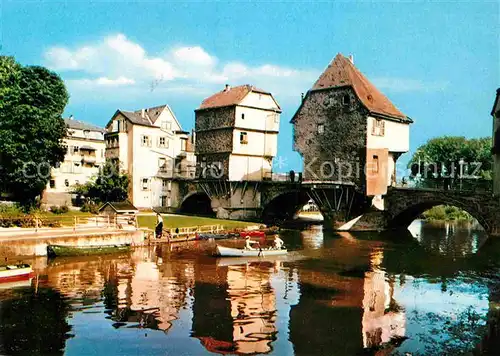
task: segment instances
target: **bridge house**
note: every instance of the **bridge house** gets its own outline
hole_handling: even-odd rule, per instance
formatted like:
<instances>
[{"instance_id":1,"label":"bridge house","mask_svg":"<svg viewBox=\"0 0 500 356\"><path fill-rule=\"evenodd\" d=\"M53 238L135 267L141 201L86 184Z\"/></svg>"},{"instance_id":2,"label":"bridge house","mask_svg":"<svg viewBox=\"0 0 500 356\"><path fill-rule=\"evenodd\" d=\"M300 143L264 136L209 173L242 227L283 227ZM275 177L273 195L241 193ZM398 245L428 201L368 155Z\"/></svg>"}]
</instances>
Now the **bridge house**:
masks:
<instances>
[{"instance_id":1,"label":"bridge house","mask_svg":"<svg viewBox=\"0 0 500 356\"><path fill-rule=\"evenodd\" d=\"M273 156L276 156L280 114L282 110L270 92L247 85L232 87L227 85L223 90L203 100L199 108L195 110L195 118L197 171L196 176L200 178L218 178L233 181L258 181L271 177Z\"/></svg>"},{"instance_id":2,"label":"bridge house","mask_svg":"<svg viewBox=\"0 0 500 356\"><path fill-rule=\"evenodd\" d=\"M194 178L195 162L193 142L188 132L183 131L171 108L167 104L155 107L133 111L117 110L107 125L105 137L106 145L106 158L118 163L121 169L129 174L131 180L129 198L132 204L138 208L162 208L167 211L171 206L177 206L179 195L177 178Z\"/></svg>"},{"instance_id":3,"label":"bridge house","mask_svg":"<svg viewBox=\"0 0 500 356\"><path fill-rule=\"evenodd\" d=\"M299 152L303 158L303 172L304 180L315 181L332 181L355 184L367 196L380 198L396 180L396 163L401 154L409 151L409 125L413 121L395 107L387 97L383 94L354 66L352 58L338 54L303 98L300 106L291 121L294 127L294 150Z\"/></svg>"}]
</instances>

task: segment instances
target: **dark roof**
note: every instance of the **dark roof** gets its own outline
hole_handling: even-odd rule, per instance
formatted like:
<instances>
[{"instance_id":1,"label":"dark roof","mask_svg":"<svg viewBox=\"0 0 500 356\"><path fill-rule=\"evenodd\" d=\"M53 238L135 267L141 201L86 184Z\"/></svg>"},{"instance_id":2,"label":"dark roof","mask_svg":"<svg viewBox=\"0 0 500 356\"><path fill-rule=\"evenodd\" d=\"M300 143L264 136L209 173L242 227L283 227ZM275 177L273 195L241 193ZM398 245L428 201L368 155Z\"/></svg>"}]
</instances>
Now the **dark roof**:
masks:
<instances>
[{"instance_id":1,"label":"dark roof","mask_svg":"<svg viewBox=\"0 0 500 356\"><path fill-rule=\"evenodd\" d=\"M142 110L130 111L117 110L117 113L120 113L133 123L136 124L146 126L155 126L153 125L164 110L168 105L167 104L158 106L144 109L144 117L142 117Z\"/></svg>"},{"instance_id":2,"label":"dark roof","mask_svg":"<svg viewBox=\"0 0 500 356\"><path fill-rule=\"evenodd\" d=\"M104 132L104 129L100 127L81 121L68 118L65 118L64 121L67 127L71 129L84 130L96 131L100 132Z\"/></svg>"},{"instance_id":3,"label":"dark roof","mask_svg":"<svg viewBox=\"0 0 500 356\"><path fill-rule=\"evenodd\" d=\"M409 122L413 122L404 114L383 94L358 70L350 60L339 53L320 76L311 89L312 91L322 89L346 86L352 86L357 96L368 110L373 113L398 119Z\"/></svg>"},{"instance_id":4,"label":"dark roof","mask_svg":"<svg viewBox=\"0 0 500 356\"><path fill-rule=\"evenodd\" d=\"M494 116L498 113L500 112L500 89L499 87L496 91L496 95L493 107L491 113L492 116Z\"/></svg>"},{"instance_id":5,"label":"dark roof","mask_svg":"<svg viewBox=\"0 0 500 356\"><path fill-rule=\"evenodd\" d=\"M96 148L95 148L91 146L85 145L78 148L81 150L89 150L96 151Z\"/></svg>"},{"instance_id":6,"label":"dark roof","mask_svg":"<svg viewBox=\"0 0 500 356\"><path fill-rule=\"evenodd\" d=\"M124 201L122 202L107 202L102 205L99 209L99 211L100 211L109 205L110 206L117 212L122 211L130 211L135 210L133 211L137 211L139 210L128 201Z\"/></svg>"},{"instance_id":7,"label":"dark roof","mask_svg":"<svg viewBox=\"0 0 500 356\"><path fill-rule=\"evenodd\" d=\"M248 84L244 85L228 88L230 89L225 89L203 100L200 106L197 110L201 110L206 109L223 107L236 105L240 103L250 92L254 92L273 96L271 93L255 87L251 85Z\"/></svg>"}]
</instances>

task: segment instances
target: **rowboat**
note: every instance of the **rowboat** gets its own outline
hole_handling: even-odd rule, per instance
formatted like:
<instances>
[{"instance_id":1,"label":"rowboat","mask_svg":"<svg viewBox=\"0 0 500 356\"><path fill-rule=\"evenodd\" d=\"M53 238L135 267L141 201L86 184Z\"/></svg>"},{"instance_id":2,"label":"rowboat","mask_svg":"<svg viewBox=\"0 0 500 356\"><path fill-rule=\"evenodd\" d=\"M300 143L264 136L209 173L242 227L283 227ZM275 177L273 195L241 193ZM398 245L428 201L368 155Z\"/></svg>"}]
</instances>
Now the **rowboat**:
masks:
<instances>
[{"instance_id":1,"label":"rowboat","mask_svg":"<svg viewBox=\"0 0 500 356\"><path fill-rule=\"evenodd\" d=\"M264 231L258 230L253 230L251 231L241 231L240 233L240 237L248 237L246 236L253 237L265 237L266 235Z\"/></svg>"},{"instance_id":2,"label":"rowboat","mask_svg":"<svg viewBox=\"0 0 500 356\"><path fill-rule=\"evenodd\" d=\"M64 256L77 256L88 255L107 254L129 252L130 250L130 244L123 244L119 245L100 245L78 246L56 245L47 245L47 253L49 257Z\"/></svg>"},{"instance_id":3,"label":"rowboat","mask_svg":"<svg viewBox=\"0 0 500 356\"><path fill-rule=\"evenodd\" d=\"M19 264L15 265L6 265L0 266L0 283L18 281L28 279L32 276L33 272L32 267L28 264Z\"/></svg>"},{"instance_id":4,"label":"rowboat","mask_svg":"<svg viewBox=\"0 0 500 356\"><path fill-rule=\"evenodd\" d=\"M218 245L216 247L216 255L224 257L253 257L251 256L260 257L270 256L285 255L288 251L285 249L257 249L253 250L247 249L229 248Z\"/></svg>"}]
</instances>

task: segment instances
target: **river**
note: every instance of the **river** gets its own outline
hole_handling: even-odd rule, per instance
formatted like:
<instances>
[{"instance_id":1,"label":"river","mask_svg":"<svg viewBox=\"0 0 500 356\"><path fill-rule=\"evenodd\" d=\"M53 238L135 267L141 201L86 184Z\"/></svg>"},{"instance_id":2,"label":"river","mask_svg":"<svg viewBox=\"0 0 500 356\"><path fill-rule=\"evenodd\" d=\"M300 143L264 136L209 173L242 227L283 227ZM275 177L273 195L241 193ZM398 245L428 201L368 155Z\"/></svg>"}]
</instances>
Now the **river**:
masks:
<instances>
[{"instance_id":1,"label":"river","mask_svg":"<svg viewBox=\"0 0 500 356\"><path fill-rule=\"evenodd\" d=\"M38 275L24 286L0 289L0 354L5 355L197 355L214 354L333 355L409 355L432 355L495 352L499 342L495 327L500 319L500 245L473 225L444 224L431 225L415 220L408 233L327 233L318 228L299 231L288 230L280 233L291 253L284 259L271 259L258 262L217 259L207 254L214 247L206 241L135 249L130 255L82 258L32 259Z\"/></svg>"}]
</instances>

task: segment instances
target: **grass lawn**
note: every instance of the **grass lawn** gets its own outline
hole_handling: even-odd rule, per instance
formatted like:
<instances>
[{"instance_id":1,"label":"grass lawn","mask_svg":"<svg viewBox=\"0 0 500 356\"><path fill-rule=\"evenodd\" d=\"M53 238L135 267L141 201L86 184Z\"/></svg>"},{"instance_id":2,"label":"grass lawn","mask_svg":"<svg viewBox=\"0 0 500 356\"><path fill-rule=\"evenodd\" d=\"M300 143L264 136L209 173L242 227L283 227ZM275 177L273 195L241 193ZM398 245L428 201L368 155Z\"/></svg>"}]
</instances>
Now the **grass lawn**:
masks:
<instances>
[{"instance_id":1,"label":"grass lawn","mask_svg":"<svg viewBox=\"0 0 500 356\"><path fill-rule=\"evenodd\" d=\"M208 225L223 225L224 229L239 228L244 228L253 225L260 225L256 223L231 220L225 220L212 218L180 215L163 215L164 228L190 227ZM138 215L137 219L139 227L154 229L156 225L156 216L152 215Z\"/></svg>"}]
</instances>

